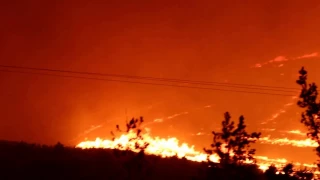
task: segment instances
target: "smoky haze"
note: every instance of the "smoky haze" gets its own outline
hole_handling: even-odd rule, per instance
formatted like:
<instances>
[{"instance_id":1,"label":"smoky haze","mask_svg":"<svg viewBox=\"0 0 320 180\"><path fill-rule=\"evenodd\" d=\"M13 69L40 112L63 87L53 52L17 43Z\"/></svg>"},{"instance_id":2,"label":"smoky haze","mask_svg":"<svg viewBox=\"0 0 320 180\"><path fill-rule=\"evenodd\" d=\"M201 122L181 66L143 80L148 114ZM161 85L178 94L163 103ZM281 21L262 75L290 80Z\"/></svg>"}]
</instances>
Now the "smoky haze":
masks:
<instances>
[{"instance_id":1,"label":"smoky haze","mask_svg":"<svg viewBox=\"0 0 320 180\"><path fill-rule=\"evenodd\" d=\"M35 0L33 1L0 1L1 36L0 59L1 65L10 65L103 73L132 75L207 81L300 88L295 83L298 71L302 65L310 72L310 79L320 83L317 68L319 56L307 56L299 59L295 58L320 51L320 1L247 1L243 2L225 1L221 2L207 1L133 1L72 1L64 2ZM151 132L162 136L173 135L190 142L200 142L190 135L202 130L210 132L220 124L224 111L230 111L232 117L236 118L243 114L247 120L248 128L254 130L266 127L278 127L290 129L303 129L297 114L300 110L293 106L270 123L260 124L269 119L287 103L294 102L291 96L279 96L158 86L112 82L28 74L0 72L0 112L1 116L0 127L0 139L17 140L52 144L58 141L68 144L75 144L85 138L108 137L110 131L117 123L122 124L126 118L143 115L147 122L185 112L189 113L165 120L161 123L150 124ZM84 131L102 124L102 126L85 135ZM209 142L209 137L199 140L203 144Z\"/></svg>"}]
</instances>

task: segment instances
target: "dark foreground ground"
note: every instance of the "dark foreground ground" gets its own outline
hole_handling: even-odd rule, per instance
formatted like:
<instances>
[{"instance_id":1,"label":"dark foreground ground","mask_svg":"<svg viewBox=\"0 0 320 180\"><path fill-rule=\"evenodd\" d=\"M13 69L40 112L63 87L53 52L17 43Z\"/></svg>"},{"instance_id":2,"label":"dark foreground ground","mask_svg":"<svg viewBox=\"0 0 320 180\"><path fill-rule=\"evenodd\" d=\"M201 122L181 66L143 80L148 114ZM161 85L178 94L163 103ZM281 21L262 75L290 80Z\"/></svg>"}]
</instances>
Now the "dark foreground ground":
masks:
<instances>
[{"instance_id":1,"label":"dark foreground ground","mask_svg":"<svg viewBox=\"0 0 320 180\"><path fill-rule=\"evenodd\" d=\"M146 179L200 179L241 179L245 180L256 179L262 180L267 179L294 179L281 175L282 176L271 174L267 175L259 170L254 166L219 168L219 167L208 169L206 163L199 163L188 161L184 159L170 158L161 158L154 156L147 156L124 151L97 149L89 149L85 150L69 147L64 147L60 144L53 146L48 146L15 142L0 141L0 180L11 179L40 179L44 180L48 179L52 180L73 179L103 179L108 180L137 179L141 180Z\"/></svg>"}]
</instances>

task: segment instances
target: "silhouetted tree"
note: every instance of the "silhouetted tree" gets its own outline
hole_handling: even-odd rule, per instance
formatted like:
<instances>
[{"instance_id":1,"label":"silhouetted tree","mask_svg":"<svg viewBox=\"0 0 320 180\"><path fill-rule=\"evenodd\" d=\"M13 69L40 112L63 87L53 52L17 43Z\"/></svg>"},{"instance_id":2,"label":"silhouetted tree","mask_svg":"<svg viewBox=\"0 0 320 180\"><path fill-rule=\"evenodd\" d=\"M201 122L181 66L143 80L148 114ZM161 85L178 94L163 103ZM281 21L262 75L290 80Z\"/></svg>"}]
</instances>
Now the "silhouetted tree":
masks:
<instances>
[{"instance_id":1,"label":"silhouetted tree","mask_svg":"<svg viewBox=\"0 0 320 180\"><path fill-rule=\"evenodd\" d=\"M227 111L224 115L224 119L222 122L222 128L221 132L212 132L213 136L213 144L211 144L211 148L209 149L204 148L204 151L209 155L216 153L220 156L220 164L224 165L225 164L240 164L246 160L254 160L255 149L250 149L250 144L255 142L260 137L261 133L254 132L250 134L246 132L246 126L244 122L244 117L242 116L239 117L239 123L235 126L234 121L231 121L231 116ZM233 153L233 156L230 155Z\"/></svg>"},{"instance_id":2,"label":"silhouetted tree","mask_svg":"<svg viewBox=\"0 0 320 180\"><path fill-rule=\"evenodd\" d=\"M143 155L144 150L146 149L149 144L150 143L144 142L144 140L142 134L142 130L140 127L141 125L144 121L143 117L141 117L138 119L133 118L128 122L126 122L126 130L121 130L119 125L116 125L116 130L119 132L124 132L126 133L133 132L137 135L135 137L131 137L129 140L130 142L134 142L135 144L135 149L140 151L139 155ZM114 134L112 130L111 133L114 136ZM113 139L114 140L116 138L113 138Z\"/></svg>"},{"instance_id":3,"label":"silhouetted tree","mask_svg":"<svg viewBox=\"0 0 320 180\"><path fill-rule=\"evenodd\" d=\"M300 75L299 78L296 82L300 85L302 89L300 95L300 99L297 104L298 104L298 106L305 109L305 112L302 113L301 118L301 123L302 123L307 127L308 131L307 136L318 143L318 147L316 148L317 154L319 157L320 155L320 102L317 102L317 97L318 93L316 84L315 83L309 84L307 84L307 71L306 71L303 66L299 72ZM318 166L320 167L319 163Z\"/></svg>"},{"instance_id":4,"label":"silhouetted tree","mask_svg":"<svg viewBox=\"0 0 320 180\"><path fill-rule=\"evenodd\" d=\"M269 166L269 167L265 172L266 177L269 179L274 179L276 176L277 171L278 171L276 167L272 164L272 165Z\"/></svg>"},{"instance_id":5,"label":"silhouetted tree","mask_svg":"<svg viewBox=\"0 0 320 180\"><path fill-rule=\"evenodd\" d=\"M143 116L138 119L133 118L128 122L126 122L126 128L125 130L121 130L120 126L116 124L116 129L118 132L127 133L134 133L135 135L136 136L130 138L129 141L134 143L134 149L129 149L129 147L127 147L127 151L124 151L125 155L133 150L137 150L139 151L137 155L133 158L126 161L125 166L128 171L129 175L129 178L133 176L138 176L139 174L142 176L148 176L148 173L141 173L149 171L150 165L146 159L144 159L145 154L145 150L149 145L149 143L144 141L142 134L141 124L144 122ZM114 136L114 134L111 130L111 134ZM119 147L121 146L119 143Z\"/></svg>"},{"instance_id":6,"label":"silhouetted tree","mask_svg":"<svg viewBox=\"0 0 320 180\"><path fill-rule=\"evenodd\" d=\"M285 165L282 170L285 174L287 176L293 175L291 174L294 172L293 169L293 165L294 164L290 163L286 165Z\"/></svg>"}]
</instances>

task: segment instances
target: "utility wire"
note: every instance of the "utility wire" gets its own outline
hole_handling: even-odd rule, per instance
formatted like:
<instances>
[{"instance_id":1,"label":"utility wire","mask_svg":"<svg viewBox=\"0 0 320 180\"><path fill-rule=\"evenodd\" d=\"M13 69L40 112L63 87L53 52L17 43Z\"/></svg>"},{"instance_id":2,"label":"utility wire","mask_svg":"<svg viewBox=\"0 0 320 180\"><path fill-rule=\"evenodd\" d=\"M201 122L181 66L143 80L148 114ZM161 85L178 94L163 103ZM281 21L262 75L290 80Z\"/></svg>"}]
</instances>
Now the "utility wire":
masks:
<instances>
[{"instance_id":1,"label":"utility wire","mask_svg":"<svg viewBox=\"0 0 320 180\"><path fill-rule=\"evenodd\" d=\"M112 77L122 78L135 79L146 80L157 81L172 82L176 82L192 84L203 85L208 85L231 87L248 89L267 90L273 91L292 92L296 92L300 90L300 89L295 88L283 87L272 86L254 85L246 84L226 83L217 82L203 81L196 81L179 79L163 78L140 76L125 75L113 74L98 73L88 72L74 71L66 70L52 69L44 68L38 68L28 67L16 66L0 65L0 67L6 68L23 69L33 70L40 71L46 71L64 73L78 74L87 75L103 76ZM288 89L286 90L280 90L282 89ZM240 86L244 86L244 87L240 87Z\"/></svg>"},{"instance_id":2,"label":"utility wire","mask_svg":"<svg viewBox=\"0 0 320 180\"><path fill-rule=\"evenodd\" d=\"M201 87L191 86L186 86L170 84L150 83L146 82L132 81L120 80L108 79L91 77L75 76L65 75L55 74L32 72L21 71L9 70L0 69L1 72L18 73L28 74L41 75L53 76L60 77L74 78L92 80L96 80L105 81L116 82L129 83L140 84L151 85L162 86L175 87L186 88L197 89L210 90L217 91L236 92L240 93L259 94L267 95L284 96L294 96L297 94L281 94L262 92L245 91L237 90L233 90L214 88Z\"/></svg>"}]
</instances>

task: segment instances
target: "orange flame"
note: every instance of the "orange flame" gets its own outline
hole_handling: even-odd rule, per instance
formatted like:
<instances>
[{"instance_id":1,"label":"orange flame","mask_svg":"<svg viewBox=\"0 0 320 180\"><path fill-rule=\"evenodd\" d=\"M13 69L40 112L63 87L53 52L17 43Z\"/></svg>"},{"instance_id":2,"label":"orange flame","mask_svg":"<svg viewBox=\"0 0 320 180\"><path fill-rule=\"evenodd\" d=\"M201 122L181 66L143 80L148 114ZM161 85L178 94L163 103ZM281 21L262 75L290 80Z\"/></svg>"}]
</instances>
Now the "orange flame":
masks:
<instances>
[{"instance_id":1,"label":"orange flame","mask_svg":"<svg viewBox=\"0 0 320 180\"><path fill-rule=\"evenodd\" d=\"M297 147L318 147L318 143L310 139L298 140L294 140L286 138L279 138L271 139L268 137L263 137L259 139L259 142L263 144L270 144L285 145L289 145Z\"/></svg>"},{"instance_id":2,"label":"orange flame","mask_svg":"<svg viewBox=\"0 0 320 180\"><path fill-rule=\"evenodd\" d=\"M144 140L128 141L132 138L136 137L136 133L132 132L127 133L129 134L124 134L114 140L115 141L109 140L103 140L97 137L95 141L84 141L78 144L77 147L82 148L97 148L118 149L123 150L128 149L137 153L139 150L135 148L135 143L143 144L144 142L148 142L149 144L145 150L146 154L150 154L157 155L163 157L171 157L176 156L180 158L184 157L189 160L193 161L202 162L207 160L207 154L196 151L192 145L191 147L186 143L182 143L180 146L177 138L172 138L166 139L157 137L153 138L147 134L142 135ZM209 157L211 161L215 162L219 162L219 158L216 154Z\"/></svg>"},{"instance_id":3,"label":"orange flame","mask_svg":"<svg viewBox=\"0 0 320 180\"><path fill-rule=\"evenodd\" d=\"M136 134L134 132L130 132L122 135L120 137L113 140L105 140L98 138L94 141L84 141L79 143L76 147L85 149L88 148L97 148L118 149L123 150L128 149L135 152L140 151L135 148L135 143L144 144L142 143L148 142L149 144L145 150L145 154L155 155L163 157L171 157L176 156L179 158L185 158L191 161L202 162L207 161L208 155L201 151L195 151L194 146L190 146L186 143L179 144L179 140L174 137L166 139L157 137L152 137L147 134L142 135L144 140L128 141L132 138L136 137ZM261 170L265 171L272 163L277 167L281 167L288 162L286 159L270 159L264 156L255 156L258 165ZM212 154L214 155L209 156L210 161L215 162L219 162L219 158L217 154ZM312 164L308 164L294 163L296 165L303 166L311 168L315 168L317 166ZM270 141L266 137L263 141ZM247 161L245 163L251 163L253 162Z\"/></svg>"}]
</instances>

